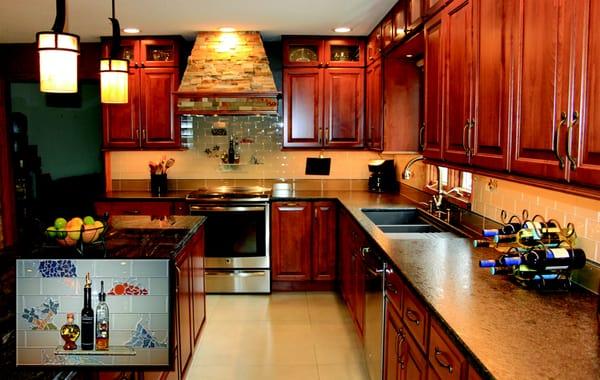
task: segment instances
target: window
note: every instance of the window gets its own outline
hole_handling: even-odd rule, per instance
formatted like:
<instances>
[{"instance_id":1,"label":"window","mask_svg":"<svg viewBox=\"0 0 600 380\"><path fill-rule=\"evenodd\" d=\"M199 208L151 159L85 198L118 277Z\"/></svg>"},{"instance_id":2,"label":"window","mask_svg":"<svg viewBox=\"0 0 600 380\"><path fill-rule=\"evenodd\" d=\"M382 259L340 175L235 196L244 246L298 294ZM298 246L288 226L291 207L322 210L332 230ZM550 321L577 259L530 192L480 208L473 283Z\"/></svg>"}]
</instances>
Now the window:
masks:
<instances>
[{"instance_id":1,"label":"window","mask_svg":"<svg viewBox=\"0 0 600 380\"><path fill-rule=\"evenodd\" d=\"M441 186L442 190L448 193L449 196L459 199L464 202L470 202L470 197L472 190L472 173L455 169L451 169L444 167L439 167ZM432 165L428 165L427 174L426 188L425 190L429 192L437 192L438 176L438 170L436 166Z\"/></svg>"}]
</instances>

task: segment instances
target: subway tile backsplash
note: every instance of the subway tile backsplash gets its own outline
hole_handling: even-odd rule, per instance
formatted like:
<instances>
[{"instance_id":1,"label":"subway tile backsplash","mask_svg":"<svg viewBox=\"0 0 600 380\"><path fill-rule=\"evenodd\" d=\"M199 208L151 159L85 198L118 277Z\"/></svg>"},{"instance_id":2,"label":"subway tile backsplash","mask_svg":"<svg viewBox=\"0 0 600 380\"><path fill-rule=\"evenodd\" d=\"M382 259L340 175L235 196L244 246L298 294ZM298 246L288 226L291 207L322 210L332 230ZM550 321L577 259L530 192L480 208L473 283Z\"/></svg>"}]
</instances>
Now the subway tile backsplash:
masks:
<instances>
[{"instance_id":1,"label":"subway tile backsplash","mask_svg":"<svg viewBox=\"0 0 600 380\"><path fill-rule=\"evenodd\" d=\"M145 356L150 361L150 355L145 349L166 349L168 341L169 327L169 269L168 260L68 260L17 260L17 362L21 364L95 364L109 364L128 359L113 357L102 357L94 355L88 359L71 355L63 356L54 354L54 348L65 343L60 338L58 330L66 321L66 314L72 311L75 315L75 323L81 326L80 312L83 306L83 289L85 273L89 272L92 280L92 307L94 311L98 301L98 294L100 290L100 281L104 281L104 286L110 311L110 345L129 345L141 349L137 358L142 361Z\"/></svg>"}]
</instances>

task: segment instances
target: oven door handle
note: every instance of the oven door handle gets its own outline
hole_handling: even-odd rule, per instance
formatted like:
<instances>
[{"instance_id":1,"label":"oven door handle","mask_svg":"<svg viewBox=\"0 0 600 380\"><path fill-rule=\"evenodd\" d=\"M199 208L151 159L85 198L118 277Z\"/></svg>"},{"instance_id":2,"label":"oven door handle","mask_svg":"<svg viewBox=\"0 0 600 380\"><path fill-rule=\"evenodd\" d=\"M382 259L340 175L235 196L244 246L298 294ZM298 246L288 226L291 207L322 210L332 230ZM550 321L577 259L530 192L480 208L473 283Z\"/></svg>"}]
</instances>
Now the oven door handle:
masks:
<instances>
[{"instance_id":1,"label":"oven door handle","mask_svg":"<svg viewBox=\"0 0 600 380\"><path fill-rule=\"evenodd\" d=\"M213 276L246 277L263 277L267 274L266 273L265 271L240 271L236 272L228 271L216 271L210 270L212 271L206 271L205 274L207 276Z\"/></svg>"},{"instance_id":2,"label":"oven door handle","mask_svg":"<svg viewBox=\"0 0 600 380\"><path fill-rule=\"evenodd\" d=\"M204 206L190 205L190 212L244 212L253 211L264 212L266 207L262 206Z\"/></svg>"}]
</instances>

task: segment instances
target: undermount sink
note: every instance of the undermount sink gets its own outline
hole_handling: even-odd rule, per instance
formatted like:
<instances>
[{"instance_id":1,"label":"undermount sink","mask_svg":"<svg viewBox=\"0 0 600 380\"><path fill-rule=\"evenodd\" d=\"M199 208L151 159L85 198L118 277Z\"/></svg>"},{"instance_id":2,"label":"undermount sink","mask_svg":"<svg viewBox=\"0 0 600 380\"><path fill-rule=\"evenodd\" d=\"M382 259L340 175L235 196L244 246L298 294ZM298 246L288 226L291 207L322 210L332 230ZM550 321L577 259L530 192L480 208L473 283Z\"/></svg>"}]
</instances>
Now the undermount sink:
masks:
<instances>
[{"instance_id":1,"label":"undermount sink","mask_svg":"<svg viewBox=\"0 0 600 380\"><path fill-rule=\"evenodd\" d=\"M443 237L449 235L436 226L428 222L423 216L419 210L415 208L391 209L363 209L361 210L369 220L371 220L379 229L390 237L396 239L409 238L426 238Z\"/></svg>"}]
</instances>

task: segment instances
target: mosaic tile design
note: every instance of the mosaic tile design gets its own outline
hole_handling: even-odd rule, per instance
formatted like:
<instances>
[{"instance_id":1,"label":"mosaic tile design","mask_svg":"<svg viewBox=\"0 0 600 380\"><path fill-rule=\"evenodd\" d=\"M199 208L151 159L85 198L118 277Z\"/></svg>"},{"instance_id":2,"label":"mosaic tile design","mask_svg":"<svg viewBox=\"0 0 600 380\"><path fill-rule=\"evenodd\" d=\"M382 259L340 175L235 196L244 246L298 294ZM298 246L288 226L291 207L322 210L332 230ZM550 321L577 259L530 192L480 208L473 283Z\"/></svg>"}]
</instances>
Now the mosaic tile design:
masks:
<instances>
[{"instance_id":1,"label":"mosaic tile design","mask_svg":"<svg viewBox=\"0 0 600 380\"><path fill-rule=\"evenodd\" d=\"M148 289L147 289L140 285L133 279L128 281L123 282L119 282L113 283L113 287L106 293L109 295L114 295L118 296L125 295L149 295Z\"/></svg>"},{"instance_id":2,"label":"mosaic tile design","mask_svg":"<svg viewBox=\"0 0 600 380\"><path fill-rule=\"evenodd\" d=\"M21 317L27 321L30 325L32 330L57 330L57 326L52 322L58 311L59 301L48 297L41 305L29 308L25 308Z\"/></svg>"},{"instance_id":3,"label":"mosaic tile design","mask_svg":"<svg viewBox=\"0 0 600 380\"><path fill-rule=\"evenodd\" d=\"M72 260L41 260L38 269L42 277L77 277L76 267Z\"/></svg>"},{"instance_id":4,"label":"mosaic tile design","mask_svg":"<svg viewBox=\"0 0 600 380\"><path fill-rule=\"evenodd\" d=\"M167 346L166 342L160 342L144 325L144 319L140 319L137 323L135 329L132 333L131 339L124 344L127 346L135 347L152 348L165 347Z\"/></svg>"}]
</instances>

